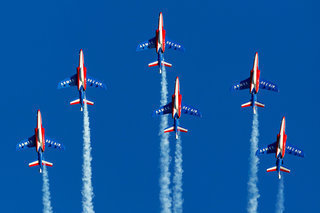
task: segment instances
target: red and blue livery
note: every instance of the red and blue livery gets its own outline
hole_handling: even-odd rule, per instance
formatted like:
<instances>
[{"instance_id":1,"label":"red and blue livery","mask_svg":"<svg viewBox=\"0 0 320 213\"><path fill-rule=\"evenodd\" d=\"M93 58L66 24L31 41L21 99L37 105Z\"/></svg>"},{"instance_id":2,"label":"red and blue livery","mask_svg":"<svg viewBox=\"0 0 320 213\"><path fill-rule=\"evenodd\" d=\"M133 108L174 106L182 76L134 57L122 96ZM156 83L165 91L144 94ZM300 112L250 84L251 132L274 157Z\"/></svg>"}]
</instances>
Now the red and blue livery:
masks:
<instances>
[{"instance_id":1,"label":"red and blue livery","mask_svg":"<svg viewBox=\"0 0 320 213\"><path fill-rule=\"evenodd\" d=\"M178 139L178 132L188 132L188 130L179 126L179 118L181 117L181 113L192 115L196 116L201 117L201 113L196 109L190 106L184 105L182 102L182 96L180 93L180 88L179 79L177 76L175 83L175 90L173 95L172 96L172 102L171 102L166 105L159 108L158 110L154 111L154 115L159 115L172 114L172 118L174 119L174 123L173 126L169 127L164 130L164 133L172 132L174 131L176 135L176 139Z\"/></svg>"},{"instance_id":2,"label":"red and blue livery","mask_svg":"<svg viewBox=\"0 0 320 213\"><path fill-rule=\"evenodd\" d=\"M251 95L251 100L248 102L241 105L242 108L251 106L253 109L254 115L256 112L256 107L265 107L265 105L257 101L257 94L260 88L263 89L272 91L277 92L279 92L277 85L269 81L264 80L260 78L260 71L258 66L259 62L258 58L258 54L257 51L255 55L253 67L250 73L250 77L232 86L232 90L240 90L249 89L249 91Z\"/></svg>"},{"instance_id":3,"label":"red and blue livery","mask_svg":"<svg viewBox=\"0 0 320 213\"><path fill-rule=\"evenodd\" d=\"M31 148L35 147L38 154L38 160L37 160L33 162L29 163L29 167L38 166L38 164L40 168L39 170L41 174L43 170L43 165L50 166L52 168L53 164L43 159L43 152L45 151L45 147L54 148L61 150L64 150L64 146L61 144L53 140L46 137L45 136L45 130L42 125L42 119L40 110L38 110L37 113L37 126L35 129L35 134L27 139L26 139L21 142L17 144L16 149L19 150L23 150L27 148Z\"/></svg>"},{"instance_id":4,"label":"red and blue livery","mask_svg":"<svg viewBox=\"0 0 320 213\"><path fill-rule=\"evenodd\" d=\"M91 77L87 76L87 69L84 65L84 56L83 51L81 48L79 55L79 65L77 68L77 73L69 78L65 79L58 84L58 89L64 88L72 86L77 86L79 93L79 99L70 102L70 105L80 104L81 105L80 109L82 112L83 108L83 104L94 105L94 102L88 100L87 101L85 92L87 88L87 86L96 87L106 89L106 88L105 84Z\"/></svg>"},{"instance_id":5,"label":"red and blue livery","mask_svg":"<svg viewBox=\"0 0 320 213\"><path fill-rule=\"evenodd\" d=\"M290 169L288 169L282 166L283 164L283 159L285 155L286 151L289 154L300 157L304 157L304 152L300 149L287 144L286 142L287 140L287 136L285 132L285 125L286 127L285 117L283 117L282 120L279 133L277 136L277 141L273 143L264 148L257 150L256 155L267 154L275 153L276 161L276 166L267 169L267 172L272 172L277 171L278 175L278 178L281 179L281 171L283 172L290 173Z\"/></svg>"},{"instance_id":6,"label":"red and blue livery","mask_svg":"<svg viewBox=\"0 0 320 213\"><path fill-rule=\"evenodd\" d=\"M184 51L184 48L179 44L167 38L166 37L166 32L164 28L162 11L161 13L160 11L159 17L158 28L156 31L156 36L152 38L147 41L140 43L137 47L136 51L140 51L148 49L155 48L158 55L158 60L154 62L149 63L148 66L150 67L159 66L159 69L160 75L165 66L170 67L172 67L172 64L165 62L164 57L164 53L166 48L171 49Z\"/></svg>"}]
</instances>

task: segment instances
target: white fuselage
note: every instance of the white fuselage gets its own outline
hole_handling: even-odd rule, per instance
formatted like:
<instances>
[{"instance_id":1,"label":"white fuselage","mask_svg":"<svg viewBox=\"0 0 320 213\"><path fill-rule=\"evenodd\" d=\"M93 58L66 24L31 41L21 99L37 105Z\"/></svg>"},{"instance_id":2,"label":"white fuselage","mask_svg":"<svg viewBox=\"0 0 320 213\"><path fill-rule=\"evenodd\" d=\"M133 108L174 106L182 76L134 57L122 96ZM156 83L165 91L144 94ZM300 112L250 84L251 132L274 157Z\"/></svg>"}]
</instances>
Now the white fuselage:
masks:
<instances>
[{"instance_id":1,"label":"white fuselage","mask_svg":"<svg viewBox=\"0 0 320 213\"><path fill-rule=\"evenodd\" d=\"M286 142L284 136L285 138L285 118L283 118L281 125L278 142L277 153L276 151L276 155L278 158L280 154L282 158L284 154L285 142Z\"/></svg>"},{"instance_id":2,"label":"white fuselage","mask_svg":"<svg viewBox=\"0 0 320 213\"><path fill-rule=\"evenodd\" d=\"M40 148L43 152L44 151L43 142L42 121L41 115L40 111L38 111L37 118L37 138L36 136L37 142L36 140L37 146L36 145L37 149L37 151L38 153Z\"/></svg>"},{"instance_id":3,"label":"white fuselage","mask_svg":"<svg viewBox=\"0 0 320 213\"><path fill-rule=\"evenodd\" d=\"M162 13L160 13L159 18L158 33L158 39L157 43L158 41L157 47L158 47L157 51L158 53L160 48L162 49L162 53L164 51L163 42L163 18Z\"/></svg>"},{"instance_id":4,"label":"white fuselage","mask_svg":"<svg viewBox=\"0 0 320 213\"><path fill-rule=\"evenodd\" d=\"M254 92L255 93L257 94L258 93L260 80L259 81L260 77L260 71L258 67L259 60L258 59L258 53L255 54L255 55L253 67L251 71L251 78L250 93Z\"/></svg>"},{"instance_id":5,"label":"white fuselage","mask_svg":"<svg viewBox=\"0 0 320 213\"><path fill-rule=\"evenodd\" d=\"M82 49L80 52L79 65L79 87L80 89L82 85L84 88L84 83L85 79L84 74L84 57Z\"/></svg>"},{"instance_id":6,"label":"white fuselage","mask_svg":"<svg viewBox=\"0 0 320 213\"><path fill-rule=\"evenodd\" d=\"M178 117L180 117L179 112L179 107L180 103L179 102L179 97L180 93L179 90L180 90L179 86L180 88L179 84L179 80L177 77L175 85L174 100L173 112L173 116L174 118L177 113Z\"/></svg>"}]
</instances>

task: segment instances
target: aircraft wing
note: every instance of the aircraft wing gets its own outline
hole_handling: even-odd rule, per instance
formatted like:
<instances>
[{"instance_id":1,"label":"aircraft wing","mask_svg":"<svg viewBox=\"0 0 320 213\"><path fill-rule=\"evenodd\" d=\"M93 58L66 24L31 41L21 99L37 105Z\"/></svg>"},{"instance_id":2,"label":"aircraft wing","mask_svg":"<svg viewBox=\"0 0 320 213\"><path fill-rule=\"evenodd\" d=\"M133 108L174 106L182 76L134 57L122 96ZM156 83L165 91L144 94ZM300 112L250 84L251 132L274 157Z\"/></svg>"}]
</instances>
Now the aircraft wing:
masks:
<instances>
[{"instance_id":1,"label":"aircraft wing","mask_svg":"<svg viewBox=\"0 0 320 213\"><path fill-rule=\"evenodd\" d=\"M239 90L248 89L250 86L250 77L246 79L239 82L240 83L235 84L232 86L232 90Z\"/></svg>"},{"instance_id":2,"label":"aircraft wing","mask_svg":"<svg viewBox=\"0 0 320 213\"><path fill-rule=\"evenodd\" d=\"M276 84L272 83L272 82L261 79L260 80L260 88L262 89L269 90L277 92L279 92L279 90Z\"/></svg>"},{"instance_id":3,"label":"aircraft wing","mask_svg":"<svg viewBox=\"0 0 320 213\"><path fill-rule=\"evenodd\" d=\"M87 80L87 86L96 87L97 87L101 88L106 89L106 85L100 81L88 76L87 77L86 82Z\"/></svg>"},{"instance_id":4,"label":"aircraft wing","mask_svg":"<svg viewBox=\"0 0 320 213\"><path fill-rule=\"evenodd\" d=\"M302 150L287 144L286 147L286 152L289 154L294 155L300 157L304 157L304 152Z\"/></svg>"},{"instance_id":5,"label":"aircraft wing","mask_svg":"<svg viewBox=\"0 0 320 213\"><path fill-rule=\"evenodd\" d=\"M16 150L22 150L26 148L30 148L35 147L35 137L34 135L30 137L29 138L22 141L16 145Z\"/></svg>"},{"instance_id":6,"label":"aircraft wing","mask_svg":"<svg viewBox=\"0 0 320 213\"><path fill-rule=\"evenodd\" d=\"M148 49L155 48L156 46L156 38L154 37L152 38L147 41L141 43L137 46L136 51L140 51Z\"/></svg>"},{"instance_id":7,"label":"aircraft wing","mask_svg":"<svg viewBox=\"0 0 320 213\"><path fill-rule=\"evenodd\" d=\"M184 47L176 42L173 41L168 38L166 38L166 48L171 49L183 51L185 51Z\"/></svg>"},{"instance_id":8,"label":"aircraft wing","mask_svg":"<svg viewBox=\"0 0 320 213\"><path fill-rule=\"evenodd\" d=\"M182 108L181 111L182 113L196 116L200 117L202 116L200 112L198 112L200 111L190 106L182 104Z\"/></svg>"},{"instance_id":9,"label":"aircraft wing","mask_svg":"<svg viewBox=\"0 0 320 213\"><path fill-rule=\"evenodd\" d=\"M259 148L256 152L256 155L267 154L275 153L276 151L277 142L275 142L271 144L264 148L260 149Z\"/></svg>"},{"instance_id":10,"label":"aircraft wing","mask_svg":"<svg viewBox=\"0 0 320 213\"><path fill-rule=\"evenodd\" d=\"M172 112L172 102L171 102L166 105L161 107L157 110L154 111L153 116L156 115L161 115L168 114Z\"/></svg>"},{"instance_id":11,"label":"aircraft wing","mask_svg":"<svg viewBox=\"0 0 320 213\"><path fill-rule=\"evenodd\" d=\"M56 142L56 141L51 139L47 137L46 136L45 143L46 147L54 148L58 149L63 150L65 149L63 145L60 143Z\"/></svg>"},{"instance_id":12,"label":"aircraft wing","mask_svg":"<svg viewBox=\"0 0 320 213\"><path fill-rule=\"evenodd\" d=\"M68 87L73 86L75 86L77 83L77 74L76 74L72 76L63 80L60 82L59 83L57 88L59 89Z\"/></svg>"}]
</instances>

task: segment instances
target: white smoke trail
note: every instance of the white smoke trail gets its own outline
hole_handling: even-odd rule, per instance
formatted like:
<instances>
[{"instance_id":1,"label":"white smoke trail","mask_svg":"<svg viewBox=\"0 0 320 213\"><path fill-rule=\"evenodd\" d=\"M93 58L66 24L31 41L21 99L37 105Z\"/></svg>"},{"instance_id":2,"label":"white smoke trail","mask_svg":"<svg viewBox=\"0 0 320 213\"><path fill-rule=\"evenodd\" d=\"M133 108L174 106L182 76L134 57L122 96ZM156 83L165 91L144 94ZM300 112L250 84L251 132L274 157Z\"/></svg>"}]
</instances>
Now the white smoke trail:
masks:
<instances>
[{"instance_id":1,"label":"white smoke trail","mask_svg":"<svg viewBox=\"0 0 320 213\"><path fill-rule=\"evenodd\" d=\"M170 196L171 192L170 187L169 189L170 183L170 175L171 175L169 170L170 160L170 156L169 135L164 133L163 131L168 125L168 117L166 116L161 116L160 126L160 130L159 134L161 139L160 140L160 181L159 179L160 187L160 197L161 209L161 213L171 213L171 210L172 200ZM167 104L167 95L168 95L166 75L166 71L164 67L162 67L161 82L161 99L160 103L161 105L162 106Z\"/></svg>"},{"instance_id":2,"label":"white smoke trail","mask_svg":"<svg viewBox=\"0 0 320 213\"><path fill-rule=\"evenodd\" d=\"M250 213L255 213L257 212L258 204L258 199L260 196L259 191L257 186L258 178L257 174L258 172L258 168L259 160L257 156L255 154L258 149L258 145L259 139L258 140L259 133L258 126L259 128L258 115L258 111L255 112L257 113L253 115L252 131L251 136L250 143L251 141L250 154L250 168L249 172L248 191L248 202L247 211Z\"/></svg>"},{"instance_id":3,"label":"white smoke trail","mask_svg":"<svg viewBox=\"0 0 320 213\"><path fill-rule=\"evenodd\" d=\"M53 212L51 204L51 198L50 193L49 180L48 173L46 167L47 166L43 166L43 171L42 175L43 181L43 185L42 189L43 195L43 213L51 213Z\"/></svg>"},{"instance_id":4,"label":"white smoke trail","mask_svg":"<svg viewBox=\"0 0 320 213\"><path fill-rule=\"evenodd\" d=\"M175 168L173 180L174 185L173 194L173 212L176 213L182 213L183 211L183 207L182 209L183 204L182 191L183 193L182 184L182 177L183 173L182 164L183 160L182 155L182 142L180 138L180 135L178 135L178 139L176 141L175 161Z\"/></svg>"},{"instance_id":5,"label":"white smoke trail","mask_svg":"<svg viewBox=\"0 0 320 213\"><path fill-rule=\"evenodd\" d=\"M279 185L277 197L276 209L276 213L283 213L285 209L284 204L284 179L283 179L284 177L282 176L279 182Z\"/></svg>"},{"instance_id":6,"label":"white smoke trail","mask_svg":"<svg viewBox=\"0 0 320 213\"><path fill-rule=\"evenodd\" d=\"M82 195L82 199L83 213L94 213L94 209L92 200L93 200L94 193L93 195L92 179L92 175L91 162L92 161L91 152L90 130L89 123L89 118L87 106L88 105L84 104L83 115L83 123L84 127L83 132L83 138L84 142L83 147L83 165L82 169L83 173L82 182L83 180Z\"/></svg>"}]
</instances>

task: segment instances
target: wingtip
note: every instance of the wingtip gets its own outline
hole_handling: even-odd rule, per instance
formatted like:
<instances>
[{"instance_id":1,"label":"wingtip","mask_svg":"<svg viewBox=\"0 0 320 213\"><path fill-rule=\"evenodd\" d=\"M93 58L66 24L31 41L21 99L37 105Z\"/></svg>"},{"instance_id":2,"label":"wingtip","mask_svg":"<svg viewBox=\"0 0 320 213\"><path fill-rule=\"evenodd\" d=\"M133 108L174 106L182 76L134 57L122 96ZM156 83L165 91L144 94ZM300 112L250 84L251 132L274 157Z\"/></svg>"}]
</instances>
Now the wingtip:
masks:
<instances>
[{"instance_id":1,"label":"wingtip","mask_svg":"<svg viewBox=\"0 0 320 213\"><path fill-rule=\"evenodd\" d=\"M255 152L255 156L258 156L260 152L260 149L259 149Z\"/></svg>"}]
</instances>

